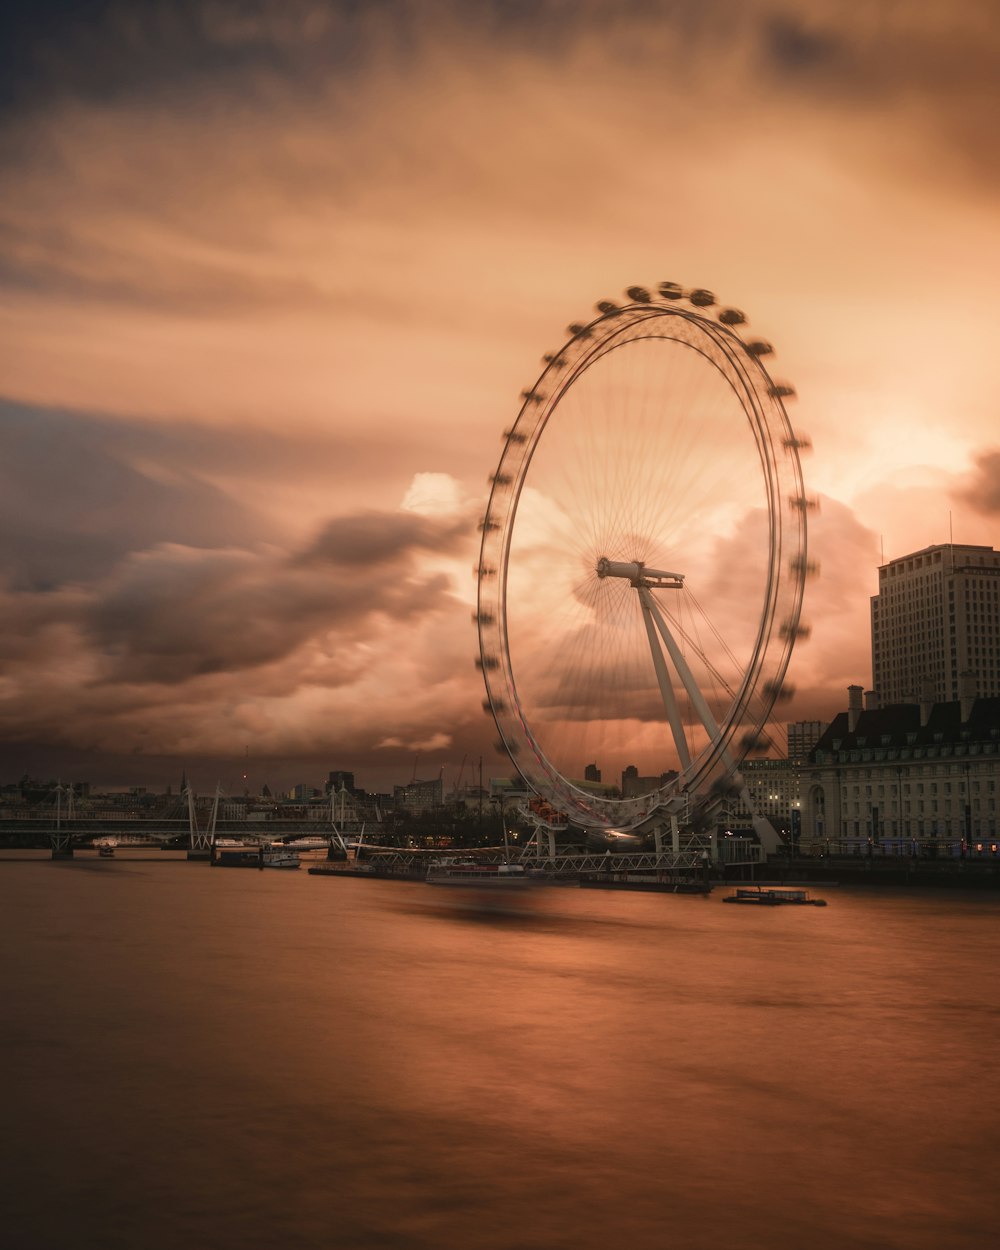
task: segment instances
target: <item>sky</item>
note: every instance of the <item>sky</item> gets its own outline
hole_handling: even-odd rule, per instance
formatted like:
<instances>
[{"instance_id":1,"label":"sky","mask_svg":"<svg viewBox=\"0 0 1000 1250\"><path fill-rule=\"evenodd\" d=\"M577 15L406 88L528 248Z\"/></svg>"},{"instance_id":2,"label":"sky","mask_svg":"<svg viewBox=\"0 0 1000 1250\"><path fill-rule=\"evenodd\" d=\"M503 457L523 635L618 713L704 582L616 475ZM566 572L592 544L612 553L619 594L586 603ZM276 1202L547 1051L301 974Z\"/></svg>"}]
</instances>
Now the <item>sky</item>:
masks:
<instances>
[{"instance_id":1,"label":"sky","mask_svg":"<svg viewBox=\"0 0 1000 1250\"><path fill-rule=\"evenodd\" d=\"M991 1L708 0L259 3L122 2L7 5L0 32L0 782L30 774L109 786L178 784L182 770L200 787L321 785L329 769L349 769L369 789L442 774L446 785L509 772L484 713L474 625L477 525L520 392L598 300L665 279L712 289L776 347L770 372L796 386L792 422L814 445L803 472L820 508L810 519L810 554L821 570L805 594L810 636L794 652L784 719L828 719L845 705L848 684L870 685L869 603L880 562L944 541L1000 545L1000 360L994 330L1000 295L1000 32Z\"/></svg>"}]
</instances>

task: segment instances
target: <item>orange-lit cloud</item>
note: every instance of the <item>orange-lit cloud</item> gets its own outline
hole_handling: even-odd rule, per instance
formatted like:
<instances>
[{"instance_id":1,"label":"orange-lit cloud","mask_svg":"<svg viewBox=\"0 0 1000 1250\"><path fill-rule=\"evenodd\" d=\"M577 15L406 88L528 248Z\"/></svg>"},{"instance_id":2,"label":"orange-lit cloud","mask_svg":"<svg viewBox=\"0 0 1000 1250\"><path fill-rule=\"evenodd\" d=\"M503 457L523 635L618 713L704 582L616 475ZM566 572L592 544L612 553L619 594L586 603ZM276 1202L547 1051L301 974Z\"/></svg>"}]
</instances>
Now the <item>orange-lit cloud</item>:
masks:
<instances>
[{"instance_id":1,"label":"orange-lit cloud","mask_svg":"<svg viewBox=\"0 0 1000 1250\"><path fill-rule=\"evenodd\" d=\"M824 500L812 534L822 574L807 594L812 637L792 662L799 694L784 716L829 715L849 681L869 682L868 604L878 560L948 538L998 544L996 408L1000 376L992 335L1000 272L995 116L1000 35L988 2L841 5L828 1L621 5L540 3L515 12L498 4L121 4L98 22L25 26L0 121L0 360L5 666L0 675L0 732L15 754L28 741L42 771L46 745L160 759L231 756L245 742L286 769L351 766L372 785L418 749L442 754L435 767L490 748L473 657L475 522L519 395L572 321L634 281L705 284L742 308L777 349L775 372L798 386L794 418L815 441L806 481Z\"/></svg>"}]
</instances>

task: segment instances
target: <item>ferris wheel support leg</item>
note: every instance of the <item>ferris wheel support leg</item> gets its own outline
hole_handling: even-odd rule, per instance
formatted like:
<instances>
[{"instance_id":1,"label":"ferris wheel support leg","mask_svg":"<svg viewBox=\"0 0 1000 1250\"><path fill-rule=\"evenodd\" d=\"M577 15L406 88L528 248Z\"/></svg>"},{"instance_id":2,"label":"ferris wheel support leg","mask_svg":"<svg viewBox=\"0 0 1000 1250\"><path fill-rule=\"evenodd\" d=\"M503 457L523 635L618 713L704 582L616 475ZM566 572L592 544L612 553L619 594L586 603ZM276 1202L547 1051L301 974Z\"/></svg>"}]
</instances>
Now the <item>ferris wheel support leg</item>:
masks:
<instances>
[{"instance_id":1,"label":"ferris wheel support leg","mask_svg":"<svg viewBox=\"0 0 1000 1250\"><path fill-rule=\"evenodd\" d=\"M683 770L690 766L691 758L676 698L661 647L657 640L654 625L652 600L648 590L641 589L639 593L644 623L646 630L653 662L661 695Z\"/></svg>"},{"instance_id":2,"label":"ferris wheel support leg","mask_svg":"<svg viewBox=\"0 0 1000 1250\"><path fill-rule=\"evenodd\" d=\"M639 592L643 605L652 617L667 649L671 660L704 727L711 737L719 737L719 728L702 694L655 601L647 588L640 587Z\"/></svg>"}]
</instances>

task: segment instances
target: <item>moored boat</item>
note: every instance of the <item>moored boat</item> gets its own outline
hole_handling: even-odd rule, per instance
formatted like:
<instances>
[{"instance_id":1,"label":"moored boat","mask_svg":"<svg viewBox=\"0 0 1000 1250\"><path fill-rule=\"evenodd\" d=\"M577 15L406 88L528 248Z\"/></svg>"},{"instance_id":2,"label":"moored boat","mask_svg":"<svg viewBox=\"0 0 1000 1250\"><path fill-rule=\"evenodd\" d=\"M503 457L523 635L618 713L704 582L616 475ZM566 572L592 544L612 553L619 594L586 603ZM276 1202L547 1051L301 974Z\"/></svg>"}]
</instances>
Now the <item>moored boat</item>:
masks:
<instances>
[{"instance_id":1,"label":"moored boat","mask_svg":"<svg viewBox=\"0 0 1000 1250\"><path fill-rule=\"evenodd\" d=\"M775 887L754 886L737 888L734 893L725 897L722 902L764 906L791 905L805 905L826 906L826 899L812 898L807 890Z\"/></svg>"},{"instance_id":2,"label":"moored boat","mask_svg":"<svg viewBox=\"0 0 1000 1250\"><path fill-rule=\"evenodd\" d=\"M428 884L442 886L461 886L477 888L514 888L526 885L530 879L523 865L506 863L493 864L477 862L473 860L448 860L430 864L425 879Z\"/></svg>"},{"instance_id":3,"label":"moored boat","mask_svg":"<svg viewBox=\"0 0 1000 1250\"><path fill-rule=\"evenodd\" d=\"M612 890L700 895L706 895L712 891L711 883L688 878L675 878L666 873L656 874L631 874L626 872L613 874L594 873L581 875L578 886L585 888Z\"/></svg>"},{"instance_id":4,"label":"moored boat","mask_svg":"<svg viewBox=\"0 0 1000 1250\"><path fill-rule=\"evenodd\" d=\"M213 865L225 867L297 869L301 866L298 852L280 844L262 844L256 847L244 845L232 846L218 846L214 848Z\"/></svg>"}]
</instances>

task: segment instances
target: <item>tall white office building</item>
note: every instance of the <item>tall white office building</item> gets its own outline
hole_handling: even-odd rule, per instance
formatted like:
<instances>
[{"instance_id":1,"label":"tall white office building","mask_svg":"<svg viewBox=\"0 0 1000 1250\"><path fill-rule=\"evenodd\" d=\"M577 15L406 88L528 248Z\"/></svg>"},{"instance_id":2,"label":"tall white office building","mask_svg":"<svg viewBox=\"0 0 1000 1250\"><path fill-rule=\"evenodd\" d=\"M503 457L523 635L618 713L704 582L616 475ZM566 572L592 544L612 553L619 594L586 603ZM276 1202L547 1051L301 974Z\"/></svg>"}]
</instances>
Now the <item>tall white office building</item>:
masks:
<instances>
[{"instance_id":1,"label":"tall white office building","mask_svg":"<svg viewBox=\"0 0 1000 1250\"><path fill-rule=\"evenodd\" d=\"M962 690L979 697L1000 696L1000 554L991 547L948 544L929 547L879 567L879 593L871 598L871 623L873 688L881 705L919 702L928 698L938 703L960 699L960 675L967 674Z\"/></svg>"}]
</instances>

